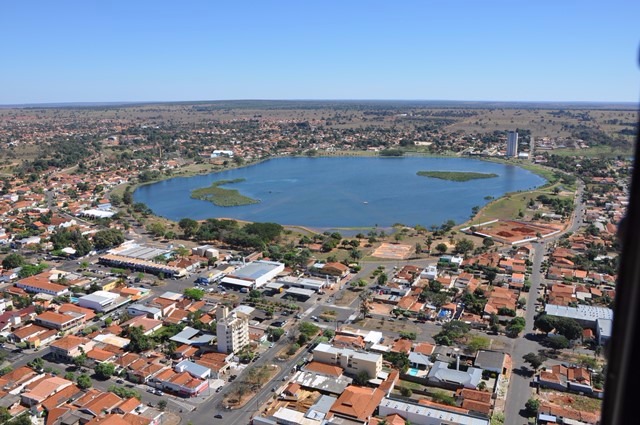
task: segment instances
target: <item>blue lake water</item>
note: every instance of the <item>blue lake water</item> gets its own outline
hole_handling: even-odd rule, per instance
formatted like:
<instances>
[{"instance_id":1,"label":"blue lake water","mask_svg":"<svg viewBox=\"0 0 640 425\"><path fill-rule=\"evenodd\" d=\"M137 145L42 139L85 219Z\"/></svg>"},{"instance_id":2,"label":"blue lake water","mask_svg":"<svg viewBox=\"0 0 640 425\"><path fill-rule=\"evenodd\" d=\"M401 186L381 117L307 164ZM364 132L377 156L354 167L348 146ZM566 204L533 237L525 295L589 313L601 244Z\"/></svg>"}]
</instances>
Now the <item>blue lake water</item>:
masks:
<instances>
[{"instance_id":1,"label":"blue lake water","mask_svg":"<svg viewBox=\"0 0 640 425\"><path fill-rule=\"evenodd\" d=\"M143 202L156 214L176 221L186 217L198 220L223 217L252 221L308 226L318 228L370 227L374 226L387 227L397 222L412 226L419 224L428 227L451 219L459 223L468 219L474 206L482 206L487 203L486 196L497 198L508 192L531 189L546 183L543 178L527 170L514 166L472 159L415 157L391 158L360 158L356 157L324 158L287 157L269 160L250 166L204 175L189 177L179 177L139 187L134 193L134 202ZM219 207L209 202L190 198L191 190L208 186L216 180L244 178L244 182L229 184L224 188L237 189L243 195L260 200L260 204L232 207ZM495 178L456 182L418 176L417 171L466 171L498 174Z\"/></svg>"}]
</instances>

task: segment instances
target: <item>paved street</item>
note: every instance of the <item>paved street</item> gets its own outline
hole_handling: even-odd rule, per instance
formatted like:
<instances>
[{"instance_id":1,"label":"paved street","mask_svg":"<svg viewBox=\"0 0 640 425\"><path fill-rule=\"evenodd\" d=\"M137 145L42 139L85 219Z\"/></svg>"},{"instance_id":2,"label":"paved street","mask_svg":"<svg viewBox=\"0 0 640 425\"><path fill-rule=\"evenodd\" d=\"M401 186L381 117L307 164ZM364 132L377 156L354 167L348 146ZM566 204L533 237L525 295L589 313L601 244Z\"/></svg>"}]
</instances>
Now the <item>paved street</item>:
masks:
<instances>
[{"instance_id":1,"label":"paved street","mask_svg":"<svg viewBox=\"0 0 640 425\"><path fill-rule=\"evenodd\" d=\"M544 278L541 268L543 260L549 246L562 236L558 235L552 238L534 244L534 254L531 278L532 285L530 289L525 317L526 321L524 336L518 339L511 352L514 371L528 365L521 358L530 351L536 353L543 347L537 342L527 337L527 334L531 335L534 331L533 325L536 313L535 306L538 291ZM533 388L531 386L532 379L513 372L510 380L505 411L505 424L517 424L526 421L526 417L521 414L526 402L532 395ZM581 225L583 220L584 209L581 203L582 193L584 186L579 180L576 198L576 205L571 223L564 233L577 231Z\"/></svg>"}]
</instances>

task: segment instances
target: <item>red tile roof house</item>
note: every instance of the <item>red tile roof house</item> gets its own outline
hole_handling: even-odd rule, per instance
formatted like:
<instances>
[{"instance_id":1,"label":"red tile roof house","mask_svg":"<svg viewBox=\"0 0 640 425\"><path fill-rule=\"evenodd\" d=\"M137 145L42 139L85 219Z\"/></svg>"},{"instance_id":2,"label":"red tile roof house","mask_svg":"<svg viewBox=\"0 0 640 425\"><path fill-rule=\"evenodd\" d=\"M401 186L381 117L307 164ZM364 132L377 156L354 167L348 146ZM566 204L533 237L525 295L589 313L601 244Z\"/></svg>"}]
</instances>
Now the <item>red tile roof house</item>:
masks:
<instances>
[{"instance_id":1,"label":"red tile roof house","mask_svg":"<svg viewBox=\"0 0 640 425\"><path fill-rule=\"evenodd\" d=\"M463 388L457 391L456 395L461 402L462 400L461 408L480 413L486 416L489 416L492 408L491 400L492 396L490 392Z\"/></svg>"},{"instance_id":2,"label":"red tile roof house","mask_svg":"<svg viewBox=\"0 0 640 425\"><path fill-rule=\"evenodd\" d=\"M71 361L76 357L93 349L95 342L87 338L82 337L78 337L71 335L67 335L56 341L50 345L51 352L54 358L60 359L66 361Z\"/></svg>"},{"instance_id":3,"label":"red tile roof house","mask_svg":"<svg viewBox=\"0 0 640 425\"><path fill-rule=\"evenodd\" d=\"M23 289L28 292L35 293L43 293L55 296L61 296L69 293L69 289L65 286L49 282L49 273L45 272L22 279L15 284L16 287Z\"/></svg>"},{"instance_id":4,"label":"red tile roof house","mask_svg":"<svg viewBox=\"0 0 640 425\"><path fill-rule=\"evenodd\" d=\"M85 314L71 311L64 313L58 313L50 311L46 311L35 317L35 322L40 325L51 329L55 329L61 331L66 331L84 325L85 321Z\"/></svg>"},{"instance_id":5,"label":"red tile roof house","mask_svg":"<svg viewBox=\"0 0 640 425\"><path fill-rule=\"evenodd\" d=\"M73 382L59 377L49 376L26 386L25 390L21 395L21 401L23 405L31 407L41 403L53 394L58 392L69 386L73 385Z\"/></svg>"},{"instance_id":6,"label":"red tile roof house","mask_svg":"<svg viewBox=\"0 0 640 425\"><path fill-rule=\"evenodd\" d=\"M120 325L124 329L131 327L141 327L144 335L150 335L158 330L163 327L163 322L159 320L151 319L144 316L137 316Z\"/></svg>"},{"instance_id":7,"label":"red tile roof house","mask_svg":"<svg viewBox=\"0 0 640 425\"><path fill-rule=\"evenodd\" d=\"M204 380L192 377L188 372L184 372L178 373L170 369L166 369L156 375L153 379L153 381L156 385L180 396L187 397L193 397L198 395L207 389L209 384L208 380Z\"/></svg>"},{"instance_id":8,"label":"red tile roof house","mask_svg":"<svg viewBox=\"0 0 640 425\"><path fill-rule=\"evenodd\" d=\"M326 419L329 419L334 416L365 422L371 417L386 394L382 390L351 385L345 389L338 399L334 402Z\"/></svg>"},{"instance_id":9,"label":"red tile roof house","mask_svg":"<svg viewBox=\"0 0 640 425\"><path fill-rule=\"evenodd\" d=\"M0 387L2 390L15 395L20 393L25 386L42 378L46 375L41 374L26 366L22 366L0 377Z\"/></svg>"}]
</instances>

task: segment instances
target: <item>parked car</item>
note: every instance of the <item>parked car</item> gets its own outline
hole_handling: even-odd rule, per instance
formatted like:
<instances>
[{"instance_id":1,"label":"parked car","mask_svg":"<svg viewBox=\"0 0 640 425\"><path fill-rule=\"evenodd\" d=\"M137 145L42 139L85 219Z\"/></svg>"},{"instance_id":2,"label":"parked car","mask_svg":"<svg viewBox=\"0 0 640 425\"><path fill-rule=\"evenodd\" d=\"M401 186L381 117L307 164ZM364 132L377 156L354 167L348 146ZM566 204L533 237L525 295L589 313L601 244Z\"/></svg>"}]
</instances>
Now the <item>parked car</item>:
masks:
<instances>
[{"instance_id":1,"label":"parked car","mask_svg":"<svg viewBox=\"0 0 640 425\"><path fill-rule=\"evenodd\" d=\"M156 390L154 393L159 396L160 396L164 395L163 391L159 390Z\"/></svg>"},{"instance_id":2,"label":"parked car","mask_svg":"<svg viewBox=\"0 0 640 425\"><path fill-rule=\"evenodd\" d=\"M222 386L218 387L215 391L217 393L221 391L222 391L223 387Z\"/></svg>"},{"instance_id":3,"label":"parked car","mask_svg":"<svg viewBox=\"0 0 640 425\"><path fill-rule=\"evenodd\" d=\"M220 414L216 414L215 416L214 414L214 418L218 419L222 419L224 417Z\"/></svg>"}]
</instances>

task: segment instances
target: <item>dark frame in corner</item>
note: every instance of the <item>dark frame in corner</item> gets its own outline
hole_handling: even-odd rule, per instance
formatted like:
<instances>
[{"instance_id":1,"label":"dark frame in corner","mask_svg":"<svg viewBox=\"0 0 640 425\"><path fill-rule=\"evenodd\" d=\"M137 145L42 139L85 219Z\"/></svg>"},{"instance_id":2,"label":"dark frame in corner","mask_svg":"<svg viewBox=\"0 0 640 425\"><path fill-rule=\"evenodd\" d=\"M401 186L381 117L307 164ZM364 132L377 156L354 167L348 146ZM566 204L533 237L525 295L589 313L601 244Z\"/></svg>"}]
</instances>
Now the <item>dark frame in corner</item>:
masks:
<instances>
[{"instance_id":1,"label":"dark frame in corner","mask_svg":"<svg viewBox=\"0 0 640 425\"><path fill-rule=\"evenodd\" d=\"M601 421L602 425L640 424L640 414L637 393L640 380L640 206L640 164L637 159L640 152L640 132L636 137L633 171L630 189L630 195L627 215L619 227L618 235L622 244L621 262L616 290L612 336L605 351L607 356L607 370L604 399Z\"/></svg>"}]
</instances>

